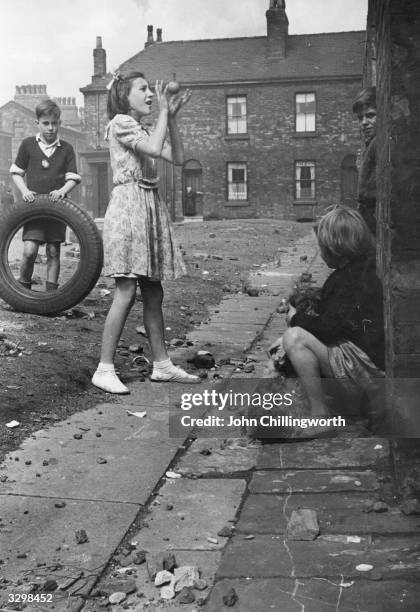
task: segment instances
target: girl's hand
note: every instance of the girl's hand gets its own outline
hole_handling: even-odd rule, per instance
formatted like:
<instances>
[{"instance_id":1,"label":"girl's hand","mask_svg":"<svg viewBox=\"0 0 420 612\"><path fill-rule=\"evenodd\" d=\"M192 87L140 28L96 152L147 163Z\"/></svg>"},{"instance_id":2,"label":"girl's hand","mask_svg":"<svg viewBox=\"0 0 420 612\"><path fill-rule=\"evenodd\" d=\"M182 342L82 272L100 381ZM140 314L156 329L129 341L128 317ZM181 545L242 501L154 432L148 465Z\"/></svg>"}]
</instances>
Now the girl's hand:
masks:
<instances>
[{"instance_id":1,"label":"girl's hand","mask_svg":"<svg viewBox=\"0 0 420 612\"><path fill-rule=\"evenodd\" d=\"M290 325L291 320L296 313L296 309L291 305L290 304L289 309L286 315L286 321L288 325L289 327Z\"/></svg>"},{"instance_id":2,"label":"girl's hand","mask_svg":"<svg viewBox=\"0 0 420 612\"><path fill-rule=\"evenodd\" d=\"M164 85L163 81L159 81L157 80L155 84L155 93L158 103L159 107L159 111L165 110L167 111L169 110L168 99L166 92L166 87L164 87Z\"/></svg>"},{"instance_id":3,"label":"girl's hand","mask_svg":"<svg viewBox=\"0 0 420 612\"><path fill-rule=\"evenodd\" d=\"M180 95L171 95L168 101L169 113L170 117L175 117L178 112L181 108L183 106L188 102L192 94L192 91L188 89Z\"/></svg>"}]
</instances>

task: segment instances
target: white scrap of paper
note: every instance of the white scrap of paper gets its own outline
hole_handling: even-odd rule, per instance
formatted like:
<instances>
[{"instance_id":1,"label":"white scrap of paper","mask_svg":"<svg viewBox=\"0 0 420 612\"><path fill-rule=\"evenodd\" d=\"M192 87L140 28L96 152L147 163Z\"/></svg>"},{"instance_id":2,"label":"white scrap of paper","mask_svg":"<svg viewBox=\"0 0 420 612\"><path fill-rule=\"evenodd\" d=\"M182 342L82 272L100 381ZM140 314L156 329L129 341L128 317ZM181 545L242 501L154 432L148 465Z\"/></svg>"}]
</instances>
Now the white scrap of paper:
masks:
<instances>
[{"instance_id":1,"label":"white scrap of paper","mask_svg":"<svg viewBox=\"0 0 420 612\"><path fill-rule=\"evenodd\" d=\"M127 414L131 416L134 416L139 418L143 418L145 417L147 413L146 411L138 412L134 412L126 409Z\"/></svg>"},{"instance_id":2,"label":"white scrap of paper","mask_svg":"<svg viewBox=\"0 0 420 612\"><path fill-rule=\"evenodd\" d=\"M6 423L6 427L10 428L14 428L19 426L20 424L21 423L15 420L13 420L8 423Z\"/></svg>"}]
</instances>

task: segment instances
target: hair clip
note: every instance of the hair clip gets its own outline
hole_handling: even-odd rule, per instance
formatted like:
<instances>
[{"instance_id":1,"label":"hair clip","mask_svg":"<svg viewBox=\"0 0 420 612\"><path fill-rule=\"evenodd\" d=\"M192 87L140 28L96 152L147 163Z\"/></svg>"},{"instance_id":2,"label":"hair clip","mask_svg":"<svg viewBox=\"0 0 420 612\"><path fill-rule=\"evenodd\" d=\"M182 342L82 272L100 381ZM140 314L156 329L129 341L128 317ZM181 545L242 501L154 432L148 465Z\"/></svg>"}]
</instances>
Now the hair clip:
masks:
<instances>
[{"instance_id":1,"label":"hair clip","mask_svg":"<svg viewBox=\"0 0 420 612\"><path fill-rule=\"evenodd\" d=\"M107 88L109 90L110 90L115 81L119 81L122 80L119 70L117 70L112 73L112 78L110 82L108 83Z\"/></svg>"}]
</instances>

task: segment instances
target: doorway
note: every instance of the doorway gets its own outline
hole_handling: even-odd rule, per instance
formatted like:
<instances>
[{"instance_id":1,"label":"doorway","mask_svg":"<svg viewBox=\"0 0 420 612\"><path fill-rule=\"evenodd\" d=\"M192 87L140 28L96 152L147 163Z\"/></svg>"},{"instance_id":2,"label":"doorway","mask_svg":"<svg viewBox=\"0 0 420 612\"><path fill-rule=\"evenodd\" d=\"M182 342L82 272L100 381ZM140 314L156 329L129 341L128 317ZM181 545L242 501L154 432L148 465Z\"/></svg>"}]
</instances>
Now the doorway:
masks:
<instances>
[{"instance_id":1,"label":"doorway","mask_svg":"<svg viewBox=\"0 0 420 612\"><path fill-rule=\"evenodd\" d=\"M202 187L202 166L198 160L189 160L183 165L182 182L182 205L184 217L191 218L191 217L202 218L203 214Z\"/></svg>"}]
</instances>

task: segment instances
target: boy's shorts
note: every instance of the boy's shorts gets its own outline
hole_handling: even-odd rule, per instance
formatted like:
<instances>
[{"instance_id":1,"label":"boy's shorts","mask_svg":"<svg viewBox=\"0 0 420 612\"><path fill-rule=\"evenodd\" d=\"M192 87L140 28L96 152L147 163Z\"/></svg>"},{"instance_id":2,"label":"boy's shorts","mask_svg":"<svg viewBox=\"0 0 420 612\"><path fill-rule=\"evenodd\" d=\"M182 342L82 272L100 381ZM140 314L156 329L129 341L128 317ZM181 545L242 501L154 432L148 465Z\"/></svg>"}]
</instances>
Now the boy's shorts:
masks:
<instances>
[{"instance_id":1,"label":"boy's shorts","mask_svg":"<svg viewBox=\"0 0 420 612\"><path fill-rule=\"evenodd\" d=\"M67 225L59 221L52 220L48 221L35 220L27 223L24 225L23 230L22 241L30 240L41 244L59 242L65 242L66 230Z\"/></svg>"}]
</instances>

